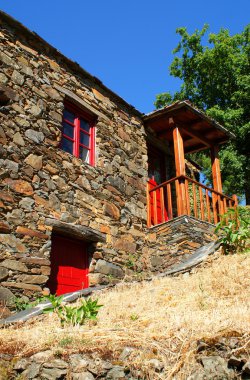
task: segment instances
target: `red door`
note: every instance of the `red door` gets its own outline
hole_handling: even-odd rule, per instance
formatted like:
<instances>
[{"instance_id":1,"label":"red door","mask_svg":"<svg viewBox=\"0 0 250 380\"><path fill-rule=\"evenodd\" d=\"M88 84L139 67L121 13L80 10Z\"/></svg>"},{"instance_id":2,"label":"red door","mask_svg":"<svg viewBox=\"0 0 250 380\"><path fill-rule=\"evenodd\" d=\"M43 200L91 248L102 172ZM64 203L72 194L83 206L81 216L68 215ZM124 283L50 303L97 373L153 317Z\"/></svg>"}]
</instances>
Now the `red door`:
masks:
<instances>
[{"instance_id":1,"label":"red door","mask_svg":"<svg viewBox=\"0 0 250 380\"><path fill-rule=\"evenodd\" d=\"M86 247L86 243L80 240L68 238L57 234L53 234L52 237L51 260L51 272L48 286L52 294L59 295L83 289L88 287L88 256Z\"/></svg>"},{"instance_id":2,"label":"red door","mask_svg":"<svg viewBox=\"0 0 250 380\"><path fill-rule=\"evenodd\" d=\"M148 150L148 174L149 178L148 182L149 186L149 190L164 182L166 177L165 172L166 172L165 167L165 156L160 151L156 149L149 145ZM166 207L166 199L165 188L163 195L163 203L161 200L161 194L160 189L155 190L156 199L157 223L155 223L154 213L154 209L153 192L150 193L151 220L151 225L159 224L164 222L168 220L168 217Z\"/></svg>"}]
</instances>

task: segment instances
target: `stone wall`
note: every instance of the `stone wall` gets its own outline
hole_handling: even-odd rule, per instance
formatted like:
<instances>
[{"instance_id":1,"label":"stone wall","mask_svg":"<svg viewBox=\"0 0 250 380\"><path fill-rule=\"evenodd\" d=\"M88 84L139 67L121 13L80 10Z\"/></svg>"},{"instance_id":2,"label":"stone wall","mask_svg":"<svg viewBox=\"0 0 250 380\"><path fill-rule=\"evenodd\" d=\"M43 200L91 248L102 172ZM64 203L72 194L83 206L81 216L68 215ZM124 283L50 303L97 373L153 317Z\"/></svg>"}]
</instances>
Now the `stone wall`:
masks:
<instances>
[{"instance_id":1,"label":"stone wall","mask_svg":"<svg viewBox=\"0 0 250 380\"><path fill-rule=\"evenodd\" d=\"M101 284L134 278L140 279L149 272L161 271L181 258L181 250L175 251L177 242L169 226L148 230L146 226L147 137L140 113L84 70L76 63L71 61L39 37L5 14L1 13L0 52L0 179L0 299L5 300L20 294L31 297L36 293L46 292L46 286L50 273L51 234L55 231L87 241L90 259L89 274L90 285ZM65 100L70 101L96 118L96 163L94 167L59 149L62 131L62 117ZM186 253L198 246L188 234L189 243L181 246ZM185 229L185 239L191 225Z\"/></svg>"},{"instance_id":2,"label":"stone wall","mask_svg":"<svg viewBox=\"0 0 250 380\"><path fill-rule=\"evenodd\" d=\"M150 262L148 265L151 269L152 272L163 272L173 265L186 260L190 255L192 253L203 245L208 243L217 239L216 235L214 235L214 225L194 218L189 216L182 216L160 225L150 228L148 236L148 255Z\"/></svg>"},{"instance_id":3,"label":"stone wall","mask_svg":"<svg viewBox=\"0 0 250 380\"><path fill-rule=\"evenodd\" d=\"M1 217L0 229L1 235L1 259L0 278L3 286L17 293L21 291L28 296L34 292L40 292L46 284L50 271L50 238L53 226L48 220L59 220L67 225L85 226L92 230L105 234L105 242L96 242L91 245L90 284L100 282L100 278L109 273L106 262L112 262L116 265L122 265L131 253L140 252L144 240L146 221L146 198L147 162L145 132L138 112L108 90L98 81L59 54L43 41L14 24L10 27L2 18L0 57L1 67L0 81L1 101L0 151L1 183L0 197ZM70 100L97 117L96 130L96 166L92 167L79 159L59 149L62 129L61 124L65 98ZM113 266L110 270L120 278L124 275L120 266ZM100 274L94 273L97 259L102 259L98 265Z\"/></svg>"}]
</instances>

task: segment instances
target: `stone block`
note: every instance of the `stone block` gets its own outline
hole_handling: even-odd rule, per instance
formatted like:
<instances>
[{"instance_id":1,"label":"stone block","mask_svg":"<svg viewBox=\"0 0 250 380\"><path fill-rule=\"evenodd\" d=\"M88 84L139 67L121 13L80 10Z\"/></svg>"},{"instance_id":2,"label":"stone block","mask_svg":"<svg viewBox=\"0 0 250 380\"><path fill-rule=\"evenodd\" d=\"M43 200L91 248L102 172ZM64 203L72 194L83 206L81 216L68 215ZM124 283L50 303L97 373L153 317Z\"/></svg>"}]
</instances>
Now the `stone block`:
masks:
<instances>
[{"instance_id":1,"label":"stone block","mask_svg":"<svg viewBox=\"0 0 250 380\"><path fill-rule=\"evenodd\" d=\"M4 287L1 286L0 289L0 301L4 303L9 304L12 300L14 298L14 294L8 289Z\"/></svg>"},{"instance_id":2,"label":"stone block","mask_svg":"<svg viewBox=\"0 0 250 380\"><path fill-rule=\"evenodd\" d=\"M6 279L8 277L9 273L8 269L4 267L0 267L0 281L2 281Z\"/></svg>"},{"instance_id":3,"label":"stone block","mask_svg":"<svg viewBox=\"0 0 250 380\"><path fill-rule=\"evenodd\" d=\"M41 239L48 239L49 237L49 236L45 234L38 231L33 230L25 227L19 226L18 226L16 230L17 233L22 235L26 235L31 237L35 237Z\"/></svg>"},{"instance_id":4,"label":"stone block","mask_svg":"<svg viewBox=\"0 0 250 380\"><path fill-rule=\"evenodd\" d=\"M12 203L14 202L14 198L13 197L9 192L1 191L0 192L0 199L7 202Z\"/></svg>"},{"instance_id":5,"label":"stone block","mask_svg":"<svg viewBox=\"0 0 250 380\"><path fill-rule=\"evenodd\" d=\"M45 284L48 280L48 276L42 275L20 275L22 276L18 276L17 281L26 283L31 284Z\"/></svg>"},{"instance_id":6,"label":"stone block","mask_svg":"<svg viewBox=\"0 0 250 380\"><path fill-rule=\"evenodd\" d=\"M154 267L161 267L163 264L163 258L160 256L153 256L149 259L151 260L151 265Z\"/></svg>"},{"instance_id":7,"label":"stone block","mask_svg":"<svg viewBox=\"0 0 250 380\"><path fill-rule=\"evenodd\" d=\"M130 253L135 253L136 251L136 244L130 241L128 241L123 238L119 239L117 239L114 244L114 248L118 250L124 251Z\"/></svg>"},{"instance_id":8,"label":"stone block","mask_svg":"<svg viewBox=\"0 0 250 380\"><path fill-rule=\"evenodd\" d=\"M8 223L4 221L0 221L0 233L4 233L7 234L11 232L11 231L10 227Z\"/></svg>"},{"instance_id":9,"label":"stone block","mask_svg":"<svg viewBox=\"0 0 250 380\"><path fill-rule=\"evenodd\" d=\"M12 270L15 271L24 272L28 272L28 269L26 265L19 261L10 259L5 259L5 260L1 262L1 266Z\"/></svg>"},{"instance_id":10,"label":"stone block","mask_svg":"<svg viewBox=\"0 0 250 380\"><path fill-rule=\"evenodd\" d=\"M24 194L27 195L32 195L33 193L33 189L29 182L22 180L14 180L10 178L6 178L5 180L4 178L3 184L10 187L13 190L18 193Z\"/></svg>"},{"instance_id":11,"label":"stone block","mask_svg":"<svg viewBox=\"0 0 250 380\"><path fill-rule=\"evenodd\" d=\"M104 211L104 215L107 215L117 220L120 218L120 210L115 205L105 201L103 211Z\"/></svg>"},{"instance_id":12,"label":"stone block","mask_svg":"<svg viewBox=\"0 0 250 380\"><path fill-rule=\"evenodd\" d=\"M122 268L117 265L110 263L104 260L98 260L96 266L95 271L106 275L109 275L113 276L117 278L123 278L124 276L124 272Z\"/></svg>"},{"instance_id":13,"label":"stone block","mask_svg":"<svg viewBox=\"0 0 250 380\"><path fill-rule=\"evenodd\" d=\"M39 143L43 142L44 138L45 138L43 133L41 132L36 131L31 129L27 129L29 130L25 131L25 136L30 140L38 144L41 144Z\"/></svg>"},{"instance_id":14,"label":"stone block","mask_svg":"<svg viewBox=\"0 0 250 380\"><path fill-rule=\"evenodd\" d=\"M27 248L22 244L21 240L17 238L13 235L7 234L0 234L0 243L6 246L11 247L14 252L25 253L27 252Z\"/></svg>"},{"instance_id":15,"label":"stone block","mask_svg":"<svg viewBox=\"0 0 250 380\"><path fill-rule=\"evenodd\" d=\"M40 170L42 167L42 156L38 156L34 154L30 154L24 161L25 162L29 165L33 167L36 170Z\"/></svg>"},{"instance_id":16,"label":"stone block","mask_svg":"<svg viewBox=\"0 0 250 380\"><path fill-rule=\"evenodd\" d=\"M41 292L42 290L42 288L41 287L37 285L21 283L13 282L2 282L2 285L8 288L13 288L25 290L29 290L35 292Z\"/></svg>"}]
</instances>

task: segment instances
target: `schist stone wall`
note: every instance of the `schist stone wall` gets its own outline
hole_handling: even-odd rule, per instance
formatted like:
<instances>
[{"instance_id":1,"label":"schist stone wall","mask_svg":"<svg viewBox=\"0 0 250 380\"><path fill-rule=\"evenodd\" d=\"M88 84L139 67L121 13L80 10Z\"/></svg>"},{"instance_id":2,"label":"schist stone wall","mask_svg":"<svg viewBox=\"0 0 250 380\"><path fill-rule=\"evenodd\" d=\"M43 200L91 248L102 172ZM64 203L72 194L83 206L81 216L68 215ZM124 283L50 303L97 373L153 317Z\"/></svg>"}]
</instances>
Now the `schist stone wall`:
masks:
<instances>
[{"instance_id":1,"label":"schist stone wall","mask_svg":"<svg viewBox=\"0 0 250 380\"><path fill-rule=\"evenodd\" d=\"M0 300L8 299L14 295L23 294L29 297L43 291L49 278L51 267L50 257L51 247L51 236L54 231L89 242L90 271L89 278L90 285L103 284L116 281L121 278L140 277L144 273L156 270L156 266L150 257L153 248L155 257L168 243L161 241L159 250L155 232L149 231L146 226L146 204L147 158L146 134L140 113L108 89L100 82L64 56L34 33L29 31L16 21L1 13L0 50L0 207ZM96 163L94 167L63 151L59 147L62 131L62 118L65 100L69 100L90 114L96 116Z\"/></svg>"}]
</instances>

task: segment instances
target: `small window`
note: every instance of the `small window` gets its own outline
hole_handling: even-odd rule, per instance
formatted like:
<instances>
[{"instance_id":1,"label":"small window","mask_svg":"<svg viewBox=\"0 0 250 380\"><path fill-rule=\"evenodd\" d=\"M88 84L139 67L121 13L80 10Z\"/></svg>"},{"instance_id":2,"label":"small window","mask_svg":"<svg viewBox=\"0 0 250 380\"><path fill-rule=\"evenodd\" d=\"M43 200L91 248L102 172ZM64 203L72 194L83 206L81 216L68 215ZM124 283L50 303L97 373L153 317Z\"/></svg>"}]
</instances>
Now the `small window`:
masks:
<instances>
[{"instance_id":1,"label":"small window","mask_svg":"<svg viewBox=\"0 0 250 380\"><path fill-rule=\"evenodd\" d=\"M85 162L91 165L95 165L95 136L94 119L90 115L86 114L75 106L66 102L63 116L63 120L62 127L63 125L61 144L61 149L81 159Z\"/></svg>"}]
</instances>

